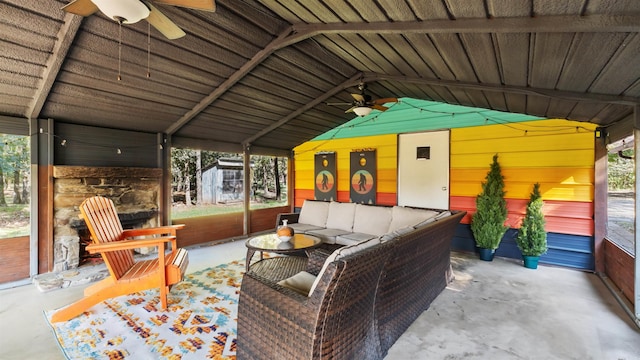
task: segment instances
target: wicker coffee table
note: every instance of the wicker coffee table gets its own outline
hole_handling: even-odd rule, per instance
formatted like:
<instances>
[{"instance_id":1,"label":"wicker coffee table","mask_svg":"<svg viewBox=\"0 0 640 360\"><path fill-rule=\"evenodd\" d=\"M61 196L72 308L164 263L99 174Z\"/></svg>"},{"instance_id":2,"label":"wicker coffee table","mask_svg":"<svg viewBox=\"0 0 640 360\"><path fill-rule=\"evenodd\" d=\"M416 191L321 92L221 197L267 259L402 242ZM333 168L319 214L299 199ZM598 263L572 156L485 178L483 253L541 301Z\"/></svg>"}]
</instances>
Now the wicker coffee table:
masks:
<instances>
[{"instance_id":1,"label":"wicker coffee table","mask_svg":"<svg viewBox=\"0 0 640 360\"><path fill-rule=\"evenodd\" d=\"M260 251L260 259L263 260L263 252L268 252L282 254L290 254L305 251L308 255L311 250L319 247L322 243L321 239L314 236L302 234L296 234L288 241L280 241L275 233L271 233L262 235L249 239L245 244L247 248L246 261L246 271L248 271L250 266L250 262L255 252Z\"/></svg>"}]
</instances>

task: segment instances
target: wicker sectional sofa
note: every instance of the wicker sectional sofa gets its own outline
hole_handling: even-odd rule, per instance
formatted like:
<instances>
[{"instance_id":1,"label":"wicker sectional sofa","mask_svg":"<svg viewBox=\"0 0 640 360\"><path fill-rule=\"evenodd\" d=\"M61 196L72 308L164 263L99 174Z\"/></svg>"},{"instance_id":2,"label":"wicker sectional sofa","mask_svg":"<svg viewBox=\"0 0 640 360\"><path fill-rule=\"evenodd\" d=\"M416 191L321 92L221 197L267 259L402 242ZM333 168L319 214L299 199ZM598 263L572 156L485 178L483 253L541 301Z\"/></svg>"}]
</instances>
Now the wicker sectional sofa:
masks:
<instances>
[{"instance_id":1,"label":"wicker sectional sofa","mask_svg":"<svg viewBox=\"0 0 640 360\"><path fill-rule=\"evenodd\" d=\"M272 271L264 271L264 267L254 265L243 277L238 307L238 338L237 359L382 359L389 349L406 329L430 304L445 287L450 278L450 241L464 212L376 206L353 204L353 210L332 203L326 204L315 201L305 201L300 214L280 214L278 224L286 217L297 232L306 232L318 236L337 249L333 251L322 249L315 251L307 261L287 257L262 260ZM327 206L325 226L315 220L323 215L322 206ZM351 230L345 225L349 210L353 215ZM329 220L336 209L342 212L340 218ZM405 217L394 221L393 215Z\"/></svg>"}]
</instances>

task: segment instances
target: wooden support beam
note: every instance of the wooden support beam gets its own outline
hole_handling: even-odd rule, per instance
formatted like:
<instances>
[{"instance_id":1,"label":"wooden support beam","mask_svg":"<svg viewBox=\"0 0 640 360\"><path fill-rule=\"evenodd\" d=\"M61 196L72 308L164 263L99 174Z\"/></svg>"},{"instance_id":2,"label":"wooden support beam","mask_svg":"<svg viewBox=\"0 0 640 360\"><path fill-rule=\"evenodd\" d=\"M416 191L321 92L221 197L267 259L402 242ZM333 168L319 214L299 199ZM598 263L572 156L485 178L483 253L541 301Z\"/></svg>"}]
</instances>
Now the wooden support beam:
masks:
<instances>
[{"instance_id":1,"label":"wooden support beam","mask_svg":"<svg viewBox=\"0 0 640 360\"><path fill-rule=\"evenodd\" d=\"M54 83L81 24L83 17L67 13L64 19L64 23L57 35L57 40L54 46L53 51L47 62L37 89L25 115L28 119L34 119L39 117L41 111Z\"/></svg>"},{"instance_id":2,"label":"wooden support beam","mask_svg":"<svg viewBox=\"0 0 640 360\"><path fill-rule=\"evenodd\" d=\"M268 45L257 53L246 63L235 72L228 77L225 81L173 124L164 132L171 135L177 132L183 126L205 109L238 82L252 70L266 59L275 51L283 47L281 42L291 35L291 28L284 31Z\"/></svg>"},{"instance_id":3,"label":"wooden support beam","mask_svg":"<svg viewBox=\"0 0 640 360\"><path fill-rule=\"evenodd\" d=\"M259 138L275 130L288 122L298 116L323 102L332 96L348 87L357 84L362 75L361 73L358 73L353 76L312 101L269 126L260 131L254 135L244 140L242 144L249 144Z\"/></svg>"},{"instance_id":4,"label":"wooden support beam","mask_svg":"<svg viewBox=\"0 0 640 360\"><path fill-rule=\"evenodd\" d=\"M586 16L561 15L557 16L519 17L459 19L453 20L445 19L424 21L398 22L346 23L314 24L297 24L293 27L296 33L311 36L319 34L351 33L364 34L448 33L564 33L587 32L640 32L640 16L634 15L592 15Z\"/></svg>"},{"instance_id":5,"label":"wooden support beam","mask_svg":"<svg viewBox=\"0 0 640 360\"><path fill-rule=\"evenodd\" d=\"M549 98L560 99L583 102L616 104L621 105L629 105L633 106L640 103L640 97L619 96L591 93L582 93L539 88L486 84L449 80L410 77L404 76L387 75L374 73L365 73L362 80L366 82L381 81L395 81L407 83L426 84L426 85L468 89L482 91L487 91L538 96Z\"/></svg>"}]
</instances>

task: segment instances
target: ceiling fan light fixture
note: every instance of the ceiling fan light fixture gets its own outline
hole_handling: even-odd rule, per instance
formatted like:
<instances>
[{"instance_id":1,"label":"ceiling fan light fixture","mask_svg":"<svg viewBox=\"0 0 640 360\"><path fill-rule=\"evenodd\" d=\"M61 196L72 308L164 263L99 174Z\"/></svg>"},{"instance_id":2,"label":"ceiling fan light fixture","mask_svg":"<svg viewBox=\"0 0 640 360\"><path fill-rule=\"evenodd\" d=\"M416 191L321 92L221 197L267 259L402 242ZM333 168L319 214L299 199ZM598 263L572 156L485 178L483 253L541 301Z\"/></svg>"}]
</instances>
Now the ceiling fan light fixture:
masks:
<instances>
[{"instance_id":1,"label":"ceiling fan light fixture","mask_svg":"<svg viewBox=\"0 0 640 360\"><path fill-rule=\"evenodd\" d=\"M354 108L353 111L356 115L362 117L366 116L370 114L372 110L372 108L363 106L359 106Z\"/></svg>"},{"instance_id":2,"label":"ceiling fan light fixture","mask_svg":"<svg viewBox=\"0 0 640 360\"><path fill-rule=\"evenodd\" d=\"M125 24L132 24L148 17L150 13L149 9L142 1L136 0L91 0L106 16L118 22L121 22Z\"/></svg>"}]
</instances>

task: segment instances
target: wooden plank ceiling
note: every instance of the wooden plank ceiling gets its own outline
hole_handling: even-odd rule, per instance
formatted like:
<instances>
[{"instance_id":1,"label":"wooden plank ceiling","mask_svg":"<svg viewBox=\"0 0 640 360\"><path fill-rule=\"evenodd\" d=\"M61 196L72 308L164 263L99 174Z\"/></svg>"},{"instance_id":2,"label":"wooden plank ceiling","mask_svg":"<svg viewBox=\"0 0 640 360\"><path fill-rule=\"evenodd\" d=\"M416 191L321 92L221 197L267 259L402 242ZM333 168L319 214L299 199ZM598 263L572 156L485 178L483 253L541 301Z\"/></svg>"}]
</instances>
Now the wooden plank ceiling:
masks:
<instances>
[{"instance_id":1,"label":"wooden plank ceiling","mask_svg":"<svg viewBox=\"0 0 640 360\"><path fill-rule=\"evenodd\" d=\"M408 97L553 118L565 118L610 126L633 125L633 109L640 101L640 2L636 0L516 0L347 1L335 0L217 0L215 13L154 4L187 33L186 37L168 41L152 27L149 32L147 21L122 26L122 45L119 49L119 25L100 13L84 18L60 11L67 1L0 0L0 115L20 121L31 118L51 118L61 122L166 134L203 144L249 144L256 148L289 149L355 117L343 112L349 107L327 106L325 102L349 102L359 80L365 80L372 97Z\"/></svg>"}]
</instances>

